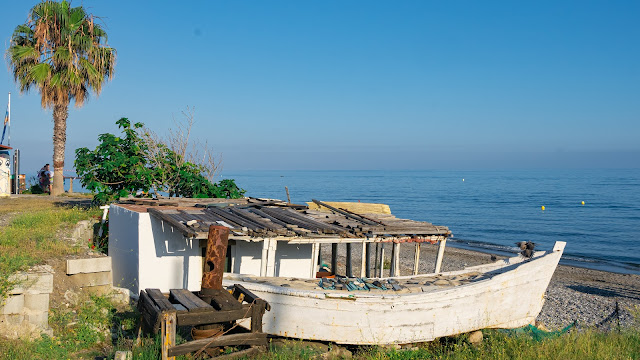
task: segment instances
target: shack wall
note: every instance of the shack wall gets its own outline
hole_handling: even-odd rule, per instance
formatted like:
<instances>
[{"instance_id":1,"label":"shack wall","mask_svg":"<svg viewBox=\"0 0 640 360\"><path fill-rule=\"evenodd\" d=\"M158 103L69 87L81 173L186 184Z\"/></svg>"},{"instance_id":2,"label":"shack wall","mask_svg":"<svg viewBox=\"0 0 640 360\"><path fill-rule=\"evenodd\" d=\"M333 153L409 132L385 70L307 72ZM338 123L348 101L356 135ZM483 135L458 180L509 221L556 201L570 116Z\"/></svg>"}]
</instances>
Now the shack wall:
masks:
<instances>
[{"instance_id":1,"label":"shack wall","mask_svg":"<svg viewBox=\"0 0 640 360\"><path fill-rule=\"evenodd\" d=\"M109 254L112 258L114 286L125 287L137 294L140 290L148 288L158 288L166 293L169 289L184 288L193 291L200 291L202 271L202 263L201 250L198 240L186 239L182 234L167 223L153 217L149 213L135 211L113 204L110 208Z\"/></svg>"}]
</instances>

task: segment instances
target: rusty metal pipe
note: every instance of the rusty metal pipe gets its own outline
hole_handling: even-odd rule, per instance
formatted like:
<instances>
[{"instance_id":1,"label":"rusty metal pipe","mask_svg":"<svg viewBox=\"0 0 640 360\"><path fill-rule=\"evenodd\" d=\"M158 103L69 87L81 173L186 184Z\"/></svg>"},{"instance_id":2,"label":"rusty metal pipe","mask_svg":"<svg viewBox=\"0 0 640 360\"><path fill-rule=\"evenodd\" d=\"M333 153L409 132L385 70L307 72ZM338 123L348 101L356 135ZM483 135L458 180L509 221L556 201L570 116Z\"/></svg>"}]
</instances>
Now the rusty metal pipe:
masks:
<instances>
[{"instance_id":1,"label":"rusty metal pipe","mask_svg":"<svg viewBox=\"0 0 640 360\"><path fill-rule=\"evenodd\" d=\"M203 293L207 293L205 289L212 289L223 290L222 282L228 242L229 231L228 227L212 225L209 228L205 259L205 268L202 277L202 286Z\"/></svg>"}]
</instances>

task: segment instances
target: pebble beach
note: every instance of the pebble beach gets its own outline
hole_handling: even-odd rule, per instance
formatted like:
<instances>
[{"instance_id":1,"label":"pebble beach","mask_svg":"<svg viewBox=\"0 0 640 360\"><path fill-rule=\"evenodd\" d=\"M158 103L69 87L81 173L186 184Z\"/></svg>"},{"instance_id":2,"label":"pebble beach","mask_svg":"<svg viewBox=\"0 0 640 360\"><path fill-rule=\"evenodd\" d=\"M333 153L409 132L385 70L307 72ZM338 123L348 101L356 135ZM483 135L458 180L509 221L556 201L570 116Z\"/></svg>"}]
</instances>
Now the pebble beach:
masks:
<instances>
[{"instance_id":1,"label":"pebble beach","mask_svg":"<svg viewBox=\"0 0 640 360\"><path fill-rule=\"evenodd\" d=\"M556 270L545 295L545 302L541 312L537 318L537 326L551 330L557 330L575 322L578 328L595 328L606 330L622 327L640 326L640 275L622 274L569 266L559 265ZM461 270L466 267L493 262L491 254L456 248L447 245L442 266L443 271ZM426 243L421 246L420 257L420 273L432 272L435 261L438 246ZM405 244L401 246L400 259L400 275L412 274L414 261L414 244ZM354 244L352 250L353 273L359 273L362 247ZM344 269L346 250L346 245L338 245L338 274ZM331 245L323 245L321 251L322 260L326 263L330 263ZM387 245L385 252L390 255L391 246ZM503 259L503 255L496 258Z\"/></svg>"}]
</instances>

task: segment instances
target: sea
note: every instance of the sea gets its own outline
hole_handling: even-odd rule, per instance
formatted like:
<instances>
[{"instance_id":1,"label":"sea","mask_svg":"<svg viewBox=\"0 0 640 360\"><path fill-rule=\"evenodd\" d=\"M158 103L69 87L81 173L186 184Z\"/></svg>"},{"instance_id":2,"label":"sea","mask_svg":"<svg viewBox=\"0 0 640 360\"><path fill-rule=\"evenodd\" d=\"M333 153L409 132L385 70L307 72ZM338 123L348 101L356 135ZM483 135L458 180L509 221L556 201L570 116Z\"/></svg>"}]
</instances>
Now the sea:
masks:
<instances>
[{"instance_id":1,"label":"sea","mask_svg":"<svg viewBox=\"0 0 640 360\"><path fill-rule=\"evenodd\" d=\"M420 171L259 171L225 172L222 177L235 179L237 184L245 190L247 196L287 200L285 186L289 191L291 202L303 204L312 200L368 202L388 204L395 216L449 227L453 235L446 245L501 255L517 254L516 241L534 241L537 249L550 250L555 241L566 241L567 245L561 263L576 266L621 273L640 274L640 169L618 170L602 170L443 171L430 170Z\"/></svg>"}]
</instances>

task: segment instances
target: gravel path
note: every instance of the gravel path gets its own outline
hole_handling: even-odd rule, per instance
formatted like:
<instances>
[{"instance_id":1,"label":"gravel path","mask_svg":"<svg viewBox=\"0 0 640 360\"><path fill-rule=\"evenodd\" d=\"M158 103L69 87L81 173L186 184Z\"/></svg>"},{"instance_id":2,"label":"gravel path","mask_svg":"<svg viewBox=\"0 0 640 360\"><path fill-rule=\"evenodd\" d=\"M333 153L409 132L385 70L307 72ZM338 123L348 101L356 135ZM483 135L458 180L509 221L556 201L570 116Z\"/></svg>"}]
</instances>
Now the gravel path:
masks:
<instances>
[{"instance_id":1,"label":"gravel path","mask_svg":"<svg viewBox=\"0 0 640 360\"><path fill-rule=\"evenodd\" d=\"M549 329L558 329L570 324L576 319L579 327L597 327L604 330L614 328L619 324L623 327L640 326L640 275L621 274L561 265L557 268L546 293L545 303L537 321ZM443 271L459 270L466 267L493 262L490 254L455 248L447 246L442 266ZM438 245L427 244L421 245L420 260L420 273L433 272ZM414 244L402 244L400 258L400 275L409 275L413 272ZM352 270L354 275L360 273L362 246L355 243L352 247ZM346 245L338 245L338 273L344 273ZM322 259L326 264L330 264L331 245L322 245L321 253ZM389 258L392 244L386 244L385 249L385 257ZM617 302L619 311L615 313ZM505 258L497 255L498 259ZM387 269L384 276L388 275ZM636 317L632 316L635 311Z\"/></svg>"}]
</instances>

